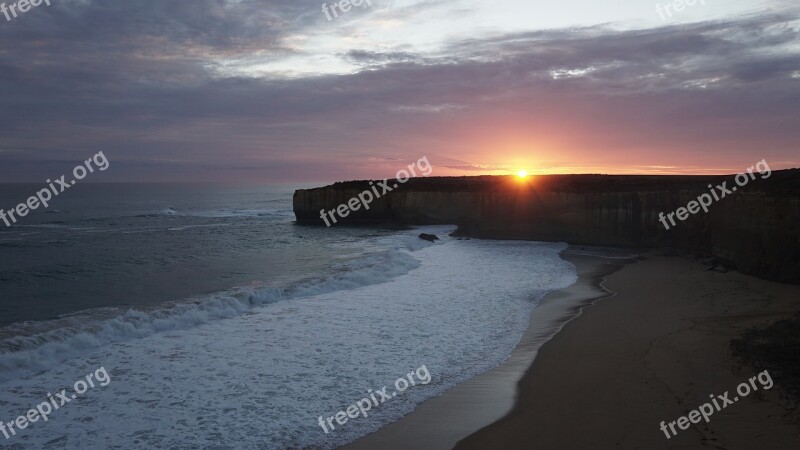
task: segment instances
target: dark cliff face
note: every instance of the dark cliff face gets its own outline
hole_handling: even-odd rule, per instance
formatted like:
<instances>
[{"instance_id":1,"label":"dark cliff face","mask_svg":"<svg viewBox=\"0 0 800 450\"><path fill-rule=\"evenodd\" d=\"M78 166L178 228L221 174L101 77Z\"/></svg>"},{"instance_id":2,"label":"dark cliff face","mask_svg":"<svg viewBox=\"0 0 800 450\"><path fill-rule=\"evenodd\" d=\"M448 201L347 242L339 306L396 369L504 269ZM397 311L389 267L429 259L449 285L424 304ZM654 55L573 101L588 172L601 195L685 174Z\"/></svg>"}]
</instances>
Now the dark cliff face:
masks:
<instances>
[{"instance_id":1,"label":"dark cliff face","mask_svg":"<svg viewBox=\"0 0 800 450\"><path fill-rule=\"evenodd\" d=\"M743 272L778 281L800 283L800 169L774 171L766 180L759 174L744 187L737 186L733 176L616 176L588 175L538 176L522 182L513 177L477 177L413 179L373 202L368 210L361 209L343 218L337 217L337 225L389 222L405 224L455 224L471 235L483 238L564 241L573 244L650 247L673 247L713 255ZM294 210L299 224L324 224L320 216L320 209L331 210L371 188L367 181L340 183L321 188L296 191L294 198ZM708 206L709 212L700 211L666 229L659 219L659 213L668 214L711 191L707 185L717 186L726 181L728 190L736 185L738 189Z\"/></svg>"}]
</instances>

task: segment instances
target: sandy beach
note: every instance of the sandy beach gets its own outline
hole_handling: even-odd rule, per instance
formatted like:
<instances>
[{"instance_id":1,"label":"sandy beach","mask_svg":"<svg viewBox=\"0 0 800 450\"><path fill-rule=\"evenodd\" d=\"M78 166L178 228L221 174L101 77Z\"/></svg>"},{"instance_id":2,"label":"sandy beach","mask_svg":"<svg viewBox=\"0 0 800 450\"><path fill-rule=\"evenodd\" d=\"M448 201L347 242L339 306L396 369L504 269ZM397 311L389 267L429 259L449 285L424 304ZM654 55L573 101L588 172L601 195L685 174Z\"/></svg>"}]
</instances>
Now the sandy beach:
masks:
<instances>
[{"instance_id":1,"label":"sandy beach","mask_svg":"<svg viewBox=\"0 0 800 450\"><path fill-rule=\"evenodd\" d=\"M662 421L670 422L705 403L711 394L720 395L763 370L744 366L731 355L730 341L749 327L766 325L792 315L797 310L800 287L770 282L733 272L706 271L707 266L689 257L649 254L636 261L573 254L574 246L562 256L575 264L581 278L574 286L549 294L533 313L529 330L506 363L422 404L414 413L343 449L455 449L606 448L635 449L671 448L770 449L793 448L800 439L800 417L783 396L779 386L757 392L711 416L709 424L695 425L668 440L659 427Z\"/></svg>"},{"instance_id":2,"label":"sandy beach","mask_svg":"<svg viewBox=\"0 0 800 450\"><path fill-rule=\"evenodd\" d=\"M426 401L411 414L343 448L349 450L425 448L447 450L452 449L458 442L478 430L499 420L511 411L514 406L517 392L517 383L529 368L540 348L561 330L566 323L580 315L583 307L613 294L600 286L605 276L618 270L625 264L633 261L631 253L604 249L594 251L609 257L586 256L584 249L570 247L561 256L575 265L579 278L571 287L549 293L532 313L530 323L521 341L503 364L447 391L442 396Z\"/></svg>"},{"instance_id":3,"label":"sandy beach","mask_svg":"<svg viewBox=\"0 0 800 450\"><path fill-rule=\"evenodd\" d=\"M735 392L737 386L763 369L744 366L732 356L729 342L749 327L766 325L789 316L799 308L800 286L779 284L732 272L707 271L705 266L688 258L651 255L641 262L629 265L609 276L605 286L618 295L586 308L579 319L571 322L542 348L534 364L519 384L519 398L511 414L459 443L457 450L494 448L513 449L546 448L690 449L703 448L732 449L789 449L800 443L800 416L784 398L778 384L772 390L761 390L714 414L708 424L702 422L668 440L659 427L661 421L672 421L725 391Z\"/></svg>"}]
</instances>

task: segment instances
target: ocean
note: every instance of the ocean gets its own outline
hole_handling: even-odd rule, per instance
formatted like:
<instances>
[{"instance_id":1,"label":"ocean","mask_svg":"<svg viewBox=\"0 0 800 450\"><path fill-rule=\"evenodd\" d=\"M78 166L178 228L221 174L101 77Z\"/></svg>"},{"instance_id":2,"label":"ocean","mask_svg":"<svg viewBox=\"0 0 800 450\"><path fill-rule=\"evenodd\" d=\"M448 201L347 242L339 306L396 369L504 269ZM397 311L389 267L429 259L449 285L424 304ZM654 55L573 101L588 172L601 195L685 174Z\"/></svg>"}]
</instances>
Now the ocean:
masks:
<instances>
[{"instance_id":1,"label":"ocean","mask_svg":"<svg viewBox=\"0 0 800 450\"><path fill-rule=\"evenodd\" d=\"M49 210L39 210L0 230L0 418L7 424L28 411L102 367L111 380L104 386L97 384L51 413L47 421L39 420L0 438L0 448L63 448L112 449L191 448L238 449L337 448L410 413L419 403L503 362L520 339L538 302L549 292L570 285L577 279L574 266L558 257L566 244L449 238L452 225L402 229L382 227L305 227L294 224L291 187L172 184L89 184L77 185L53 200ZM431 383L416 385L340 426L326 433L317 420L333 416L385 386L395 390L395 380L424 365L431 374ZM10 209L40 189L38 185L0 185L0 208ZM421 232L437 234L442 240L432 244L416 237Z\"/></svg>"}]
</instances>

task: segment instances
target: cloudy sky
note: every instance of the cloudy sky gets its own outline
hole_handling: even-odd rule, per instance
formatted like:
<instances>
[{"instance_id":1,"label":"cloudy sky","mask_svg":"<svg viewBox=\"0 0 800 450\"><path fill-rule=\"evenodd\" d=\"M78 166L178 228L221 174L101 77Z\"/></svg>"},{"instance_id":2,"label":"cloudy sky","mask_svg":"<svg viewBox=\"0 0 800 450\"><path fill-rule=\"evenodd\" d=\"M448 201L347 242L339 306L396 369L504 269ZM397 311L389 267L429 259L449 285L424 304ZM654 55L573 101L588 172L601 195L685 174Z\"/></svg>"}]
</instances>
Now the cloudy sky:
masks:
<instances>
[{"instance_id":1,"label":"cloudy sky","mask_svg":"<svg viewBox=\"0 0 800 450\"><path fill-rule=\"evenodd\" d=\"M328 20L319 0L54 0L13 17L0 17L0 181L41 181L63 173L102 149L113 165L102 181L167 181L316 182L387 176L425 155L434 164L434 175L502 174L524 169L534 173L735 173L766 157L773 169L800 166L800 17L795 0L699 0L681 11L652 0L394 0L375 0Z\"/></svg>"}]
</instances>

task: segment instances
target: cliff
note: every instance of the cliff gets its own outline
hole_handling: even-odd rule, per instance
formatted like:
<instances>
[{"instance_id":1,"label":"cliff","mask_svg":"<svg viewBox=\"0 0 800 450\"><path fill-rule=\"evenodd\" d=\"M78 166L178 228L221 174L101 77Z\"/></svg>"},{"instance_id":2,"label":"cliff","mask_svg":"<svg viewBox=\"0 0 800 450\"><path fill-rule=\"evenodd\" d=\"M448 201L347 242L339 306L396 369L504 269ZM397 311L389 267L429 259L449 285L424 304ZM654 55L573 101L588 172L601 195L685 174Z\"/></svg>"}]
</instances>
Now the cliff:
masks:
<instances>
[{"instance_id":1,"label":"cliff","mask_svg":"<svg viewBox=\"0 0 800 450\"><path fill-rule=\"evenodd\" d=\"M765 180L759 172L743 188L736 185L733 176L660 176L560 175L538 176L523 180L502 176L414 178L371 203L369 211L362 208L344 218L337 217L339 225L387 222L410 225L419 224L455 224L466 234L481 238L562 241L574 244L640 247L670 247L716 256L728 266L746 273L782 282L800 283L800 169L773 171ZM351 181L320 188L295 191L294 209L298 224L324 224L319 210L332 210L371 187L367 181ZM727 189L738 188L708 206L708 214L701 210L682 222L675 218L676 225L667 230L659 219L662 211L666 216L706 193L727 181Z\"/></svg>"}]
</instances>

